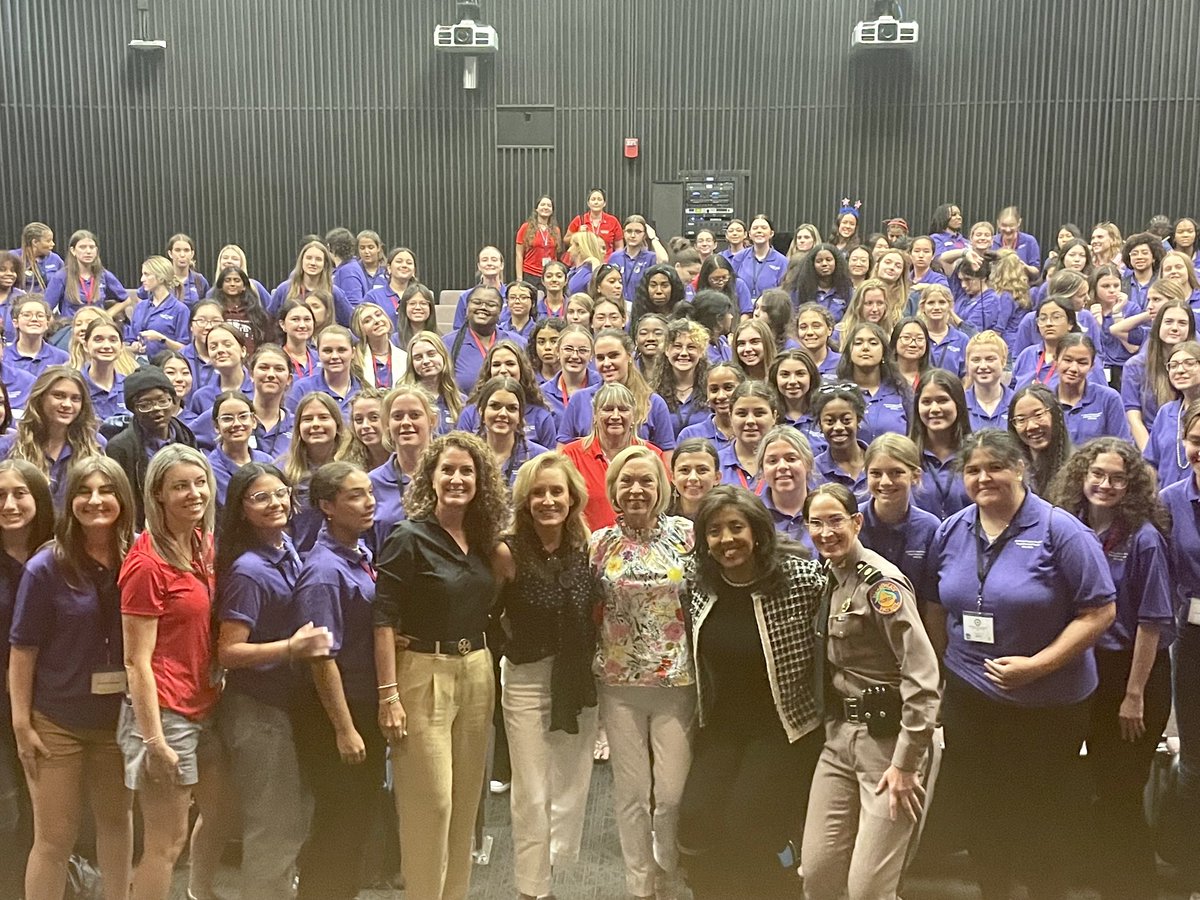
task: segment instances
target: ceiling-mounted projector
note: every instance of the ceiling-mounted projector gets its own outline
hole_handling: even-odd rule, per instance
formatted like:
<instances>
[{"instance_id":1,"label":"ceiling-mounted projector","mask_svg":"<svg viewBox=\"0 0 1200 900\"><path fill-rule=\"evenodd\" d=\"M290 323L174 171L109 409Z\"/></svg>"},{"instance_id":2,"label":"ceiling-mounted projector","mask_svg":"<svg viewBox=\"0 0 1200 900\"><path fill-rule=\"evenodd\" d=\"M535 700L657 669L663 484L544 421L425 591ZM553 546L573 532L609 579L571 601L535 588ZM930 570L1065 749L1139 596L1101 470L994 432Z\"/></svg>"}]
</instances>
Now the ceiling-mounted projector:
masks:
<instances>
[{"instance_id":1,"label":"ceiling-mounted projector","mask_svg":"<svg viewBox=\"0 0 1200 900\"><path fill-rule=\"evenodd\" d=\"M902 8L897 0L875 0L873 7L874 18L856 23L852 33L852 47L884 47L910 46L918 43L919 27L915 21L904 21Z\"/></svg>"},{"instance_id":2,"label":"ceiling-mounted projector","mask_svg":"<svg viewBox=\"0 0 1200 900\"><path fill-rule=\"evenodd\" d=\"M494 53L498 51L498 36L494 27L477 22L480 15L479 3L466 0L457 4L460 20L454 25L436 25L434 32L434 45L436 50L469 54Z\"/></svg>"}]
</instances>

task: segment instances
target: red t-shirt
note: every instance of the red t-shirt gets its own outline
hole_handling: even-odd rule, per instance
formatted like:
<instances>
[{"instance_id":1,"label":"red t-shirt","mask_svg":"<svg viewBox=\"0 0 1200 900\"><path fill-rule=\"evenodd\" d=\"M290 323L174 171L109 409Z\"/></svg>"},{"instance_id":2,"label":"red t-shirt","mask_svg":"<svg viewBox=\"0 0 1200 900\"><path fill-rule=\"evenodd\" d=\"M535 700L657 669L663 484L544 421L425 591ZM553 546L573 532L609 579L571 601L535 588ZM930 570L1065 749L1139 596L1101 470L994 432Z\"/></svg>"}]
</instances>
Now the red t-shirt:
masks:
<instances>
[{"instance_id":1,"label":"red t-shirt","mask_svg":"<svg viewBox=\"0 0 1200 900\"><path fill-rule=\"evenodd\" d=\"M523 251L523 273L527 275L541 276L544 272L545 265L557 258L556 251L556 244L553 231L539 229L535 230L533 238L528 249ZM516 245L523 247L524 242L529 225L526 221L518 230L515 241Z\"/></svg>"},{"instance_id":2,"label":"red t-shirt","mask_svg":"<svg viewBox=\"0 0 1200 900\"><path fill-rule=\"evenodd\" d=\"M588 493L588 500L583 514L587 527L592 531L616 524L616 514L607 498L606 479L609 463L603 453L599 441L586 437L576 440L564 446L561 451L574 465L584 480ZM664 454L657 446L643 441L644 446L648 447L662 459Z\"/></svg>"},{"instance_id":3,"label":"red t-shirt","mask_svg":"<svg viewBox=\"0 0 1200 900\"><path fill-rule=\"evenodd\" d=\"M165 561L154 548L148 532L143 532L135 541L123 564L118 581L121 593L121 611L123 615L155 617L158 621L157 638L151 661L160 706L195 720L203 718L216 706L220 692L210 684L212 655L211 634L211 576L206 580L195 574L179 571ZM212 555L209 549L203 564L211 573Z\"/></svg>"},{"instance_id":4,"label":"red t-shirt","mask_svg":"<svg viewBox=\"0 0 1200 900\"><path fill-rule=\"evenodd\" d=\"M568 225L568 235L580 231L591 232L600 237L604 244L606 257L614 251L616 242L623 239L623 229L619 220L614 216L608 213L602 213L599 226L593 226L590 215L574 217Z\"/></svg>"}]
</instances>

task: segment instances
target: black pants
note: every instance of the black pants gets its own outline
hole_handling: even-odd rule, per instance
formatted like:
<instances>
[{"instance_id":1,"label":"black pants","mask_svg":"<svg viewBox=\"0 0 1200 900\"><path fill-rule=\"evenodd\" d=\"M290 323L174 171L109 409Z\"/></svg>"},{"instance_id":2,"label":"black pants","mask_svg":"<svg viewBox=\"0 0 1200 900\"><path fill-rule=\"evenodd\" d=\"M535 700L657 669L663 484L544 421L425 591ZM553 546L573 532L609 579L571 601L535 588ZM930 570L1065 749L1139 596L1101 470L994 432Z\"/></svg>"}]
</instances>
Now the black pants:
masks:
<instances>
[{"instance_id":1,"label":"black pants","mask_svg":"<svg viewBox=\"0 0 1200 900\"><path fill-rule=\"evenodd\" d=\"M1094 826L1087 840L1095 853L1089 854L1094 883L1105 897L1134 899L1156 897L1156 865L1152 835L1144 817L1143 794L1155 751L1162 736L1171 706L1170 661L1168 650L1159 651L1144 690L1144 720L1146 731L1141 739L1130 743L1121 738L1118 716L1132 661L1132 651L1096 651L1100 682L1092 703L1091 722L1087 738L1088 758L1095 793Z\"/></svg>"},{"instance_id":2,"label":"black pants","mask_svg":"<svg viewBox=\"0 0 1200 900\"><path fill-rule=\"evenodd\" d=\"M353 900L361 887L363 862L372 826L378 807L378 794L384 781L385 743L376 721L377 707L374 702L350 702L351 718L366 747L366 761L356 766L341 762L333 728L318 698L314 694L302 702L293 714L293 727L301 773L314 798L313 818L309 836L298 858L299 878L298 900Z\"/></svg>"},{"instance_id":3,"label":"black pants","mask_svg":"<svg viewBox=\"0 0 1200 900\"><path fill-rule=\"evenodd\" d=\"M1011 879L1017 878L1028 887L1030 900L1059 897L1063 894L1075 867L1070 852L1075 813L1084 801L1077 777L1078 754L1089 725L1090 699L1066 706L1027 708L993 700L949 672L942 707L946 748L940 782L942 796L952 800L984 899L1008 898Z\"/></svg>"},{"instance_id":4,"label":"black pants","mask_svg":"<svg viewBox=\"0 0 1200 900\"><path fill-rule=\"evenodd\" d=\"M758 898L801 897L801 887L794 865L785 869L777 855L791 842L799 851L813 772L824 744L824 730L821 726L790 745L782 729L768 734L746 735L741 730L712 724L698 732L693 751L693 759L681 803L679 840L693 894L697 898L753 897Z\"/></svg>"}]
</instances>

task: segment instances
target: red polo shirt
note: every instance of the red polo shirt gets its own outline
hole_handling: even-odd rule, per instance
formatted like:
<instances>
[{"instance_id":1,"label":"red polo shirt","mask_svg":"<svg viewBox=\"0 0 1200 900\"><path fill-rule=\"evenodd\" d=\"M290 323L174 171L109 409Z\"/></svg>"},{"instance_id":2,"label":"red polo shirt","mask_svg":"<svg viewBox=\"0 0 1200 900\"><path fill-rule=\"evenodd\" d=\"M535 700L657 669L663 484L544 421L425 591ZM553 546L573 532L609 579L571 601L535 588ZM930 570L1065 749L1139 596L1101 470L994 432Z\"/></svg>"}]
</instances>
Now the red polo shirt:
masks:
<instances>
[{"instance_id":1,"label":"red polo shirt","mask_svg":"<svg viewBox=\"0 0 1200 900\"><path fill-rule=\"evenodd\" d=\"M606 257L614 251L616 242L623 239L623 228L619 220L614 216L608 213L603 213L598 227L593 226L590 214L583 216L577 216L572 219L568 226L567 232L568 236L578 231L585 231L595 233L604 243Z\"/></svg>"},{"instance_id":2,"label":"red polo shirt","mask_svg":"<svg viewBox=\"0 0 1200 900\"><path fill-rule=\"evenodd\" d=\"M616 515L608 499L605 481L609 463L602 450L599 442L588 436L574 441L564 446L561 451L573 464L582 476L588 491L588 500L584 512L585 523L591 531L616 524ZM640 440L641 445L646 446L663 459L663 453L657 446Z\"/></svg>"}]
</instances>

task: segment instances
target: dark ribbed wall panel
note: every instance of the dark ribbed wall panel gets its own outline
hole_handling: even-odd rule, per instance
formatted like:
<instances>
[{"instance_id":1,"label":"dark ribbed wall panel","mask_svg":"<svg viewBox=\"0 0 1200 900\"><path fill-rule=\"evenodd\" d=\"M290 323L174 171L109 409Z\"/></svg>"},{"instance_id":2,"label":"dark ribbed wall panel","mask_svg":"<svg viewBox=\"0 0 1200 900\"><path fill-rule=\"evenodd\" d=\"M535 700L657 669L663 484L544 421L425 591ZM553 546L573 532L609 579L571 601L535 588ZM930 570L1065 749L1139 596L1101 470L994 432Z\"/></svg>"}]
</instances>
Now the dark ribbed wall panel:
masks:
<instances>
[{"instance_id":1,"label":"dark ribbed wall panel","mask_svg":"<svg viewBox=\"0 0 1200 900\"><path fill-rule=\"evenodd\" d=\"M896 213L923 229L938 202L961 202L968 224L1016 201L1044 244L1063 220L1084 225L1112 216L1127 233L1155 212L1179 215L1200 210L1195 186L1200 164L1198 112L1200 5L1189 0L1055 4L1034 0L909 3L905 11L922 25L922 45L907 58L851 56L848 34L865 1L484 0L484 17L500 31L502 53L481 66L479 91L462 91L460 61L431 50L432 27L454 19L452 2L353 0L155 0L151 32L171 45L163 57L133 54L124 47L139 29L133 0L0 0L0 130L7 159L0 169L0 240L15 245L22 223L38 218L54 225L61 246L76 226L99 231L105 257L123 279L134 281L139 261L175 230L188 230L201 244L201 267L209 273L220 244L234 241L248 250L253 274L273 284L289 270L299 235L339 225L378 228L387 242L415 248L424 278L439 289L471 278L474 253L482 243L497 242L511 255L512 234L540 192L552 193L564 220L580 208L589 185L604 185L618 215L647 208L651 183L676 181L683 170L744 170L750 173L741 213L769 210L781 231L810 220L826 231L842 194L865 200L867 226ZM494 112L497 106L555 106L554 148L496 148ZM641 138L641 158L622 158L624 137Z\"/></svg>"}]
</instances>

